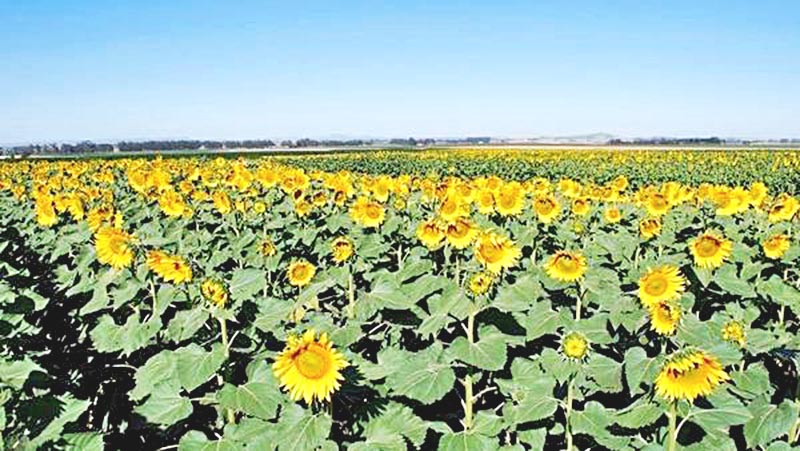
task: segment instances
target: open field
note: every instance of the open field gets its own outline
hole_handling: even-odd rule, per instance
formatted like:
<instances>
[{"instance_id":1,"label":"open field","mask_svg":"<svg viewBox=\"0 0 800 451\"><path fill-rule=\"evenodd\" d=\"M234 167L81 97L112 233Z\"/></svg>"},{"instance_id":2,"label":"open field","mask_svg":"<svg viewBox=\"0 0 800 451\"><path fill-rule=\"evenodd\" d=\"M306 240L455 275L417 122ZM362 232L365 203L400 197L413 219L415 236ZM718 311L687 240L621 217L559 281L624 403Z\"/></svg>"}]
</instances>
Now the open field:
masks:
<instances>
[{"instance_id":1,"label":"open field","mask_svg":"<svg viewBox=\"0 0 800 451\"><path fill-rule=\"evenodd\" d=\"M295 153L7 160L0 165L0 449L264 449L443 450L608 449L657 450L792 449L800 433L798 370L800 294L798 225L800 154L794 150L569 148L464 148Z\"/></svg>"}]
</instances>

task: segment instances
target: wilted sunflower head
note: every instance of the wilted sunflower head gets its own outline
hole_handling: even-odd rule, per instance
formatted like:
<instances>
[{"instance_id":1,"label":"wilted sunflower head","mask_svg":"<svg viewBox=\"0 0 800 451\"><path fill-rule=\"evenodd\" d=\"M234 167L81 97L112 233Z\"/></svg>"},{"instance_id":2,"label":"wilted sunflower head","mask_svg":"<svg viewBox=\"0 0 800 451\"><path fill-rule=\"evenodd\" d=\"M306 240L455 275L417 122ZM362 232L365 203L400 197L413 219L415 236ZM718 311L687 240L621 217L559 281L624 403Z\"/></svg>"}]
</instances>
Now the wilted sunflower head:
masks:
<instances>
[{"instance_id":1,"label":"wilted sunflower head","mask_svg":"<svg viewBox=\"0 0 800 451\"><path fill-rule=\"evenodd\" d=\"M731 253L732 247L731 241L726 239L720 234L713 232L705 232L692 240L689 245L690 250L694 258L695 263L698 267L711 269L720 267Z\"/></svg>"},{"instance_id":2,"label":"wilted sunflower head","mask_svg":"<svg viewBox=\"0 0 800 451\"><path fill-rule=\"evenodd\" d=\"M147 267L168 282L178 283L189 282L192 278L192 271L190 266L184 258L174 255L170 255L158 250L153 250L148 253L147 260Z\"/></svg>"},{"instance_id":3,"label":"wilted sunflower head","mask_svg":"<svg viewBox=\"0 0 800 451\"><path fill-rule=\"evenodd\" d=\"M228 294L224 286L220 281L213 279L205 279L201 285L201 293L206 300L220 308L225 307L228 299Z\"/></svg>"},{"instance_id":4,"label":"wilted sunflower head","mask_svg":"<svg viewBox=\"0 0 800 451\"><path fill-rule=\"evenodd\" d=\"M587 356L589 348L588 340L581 334L577 332L571 332L562 338L561 349L562 354L566 357L573 360L582 360Z\"/></svg>"},{"instance_id":5,"label":"wilted sunflower head","mask_svg":"<svg viewBox=\"0 0 800 451\"><path fill-rule=\"evenodd\" d=\"M299 287L303 287L309 284L313 278L316 272L316 267L308 261L300 259L295 261L290 264L287 273L288 280L291 285Z\"/></svg>"},{"instance_id":6,"label":"wilted sunflower head","mask_svg":"<svg viewBox=\"0 0 800 451\"><path fill-rule=\"evenodd\" d=\"M669 357L655 381L657 394L669 401L684 400L692 401L698 397L709 395L715 387L728 380L729 378L717 358L708 354L703 351L690 348L678 352Z\"/></svg>"},{"instance_id":7,"label":"wilted sunflower head","mask_svg":"<svg viewBox=\"0 0 800 451\"><path fill-rule=\"evenodd\" d=\"M545 265L545 270L549 276L557 280L565 282L572 282L581 278L586 271L587 267L586 259L580 252L558 251L548 259Z\"/></svg>"},{"instance_id":8,"label":"wilted sunflower head","mask_svg":"<svg viewBox=\"0 0 800 451\"><path fill-rule=\"evenodd\" d=\"M639 297L643 305L648 308L653 305L659 302L668 300L677 299L685 289L685 280L676 266L670 265L664 265L657 267L648 269L644 275L639 279Z\"/></svg>"},{"instance_id":9,"label":"wilted sunflower head","mask_svg":"<svg viewBox=\"0 0 800 451\"><path fill-rule=\"evenodd\" d=\"M349 365L343 356L336 350L326 334L322 333L317 340L315 331L311 329L306 331L302 336L289 336L286 346L282 352L278 355L272 367L275 376L278 380L281 387L287 391L291 399L296 401L302 399L308 404L317 401L330 401L332 394L340 388L343 377L340 371Z\"/></svg>"},{"instance_id":10,"label":"wilted sunflower head","mask_svg":"<svg viewBox=\"0 0 800 451\"><path fill-rule=\"evenodd\" d=\"M651 324L650 329L661 335L671 335L675 333L682 314L680 306L676 300L664 300L651 305L648 309Z\"/></svg>"},{"instance_id":11,"label":"wilted sunflower head","mask_svg":"<svg viewBox=\"0 0 800 451\"><path fill-rule=\"evenodd\" d=\"M766 256L771 259L780 259L789 248L790 246L790 239L788 235L784 234L779 234L771 237L762 242L762 248Z\"/></svg>"},{"instance_id":12,"label":"wilted sunflower head","mask_svg":"<svg viewBox=\"0 0 800 451\"><path fill-rule=\"evenodd\" d=\"M344 236L340 236L331 243L332 255L334 262L338 263L342 263L348 260L352 256L354 252L354 248L353 243L350 239Z\"/></svg>"}]
</instances>

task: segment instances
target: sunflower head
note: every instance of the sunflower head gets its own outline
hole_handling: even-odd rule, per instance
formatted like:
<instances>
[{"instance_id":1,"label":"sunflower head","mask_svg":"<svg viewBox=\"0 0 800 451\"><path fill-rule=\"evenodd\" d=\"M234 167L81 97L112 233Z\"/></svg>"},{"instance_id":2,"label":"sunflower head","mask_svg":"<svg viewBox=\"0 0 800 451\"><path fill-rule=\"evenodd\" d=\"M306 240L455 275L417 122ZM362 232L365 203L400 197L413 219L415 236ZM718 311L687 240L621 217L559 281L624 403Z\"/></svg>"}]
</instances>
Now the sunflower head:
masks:
<instances>
[{"instance_id":1,"label":"sunflower head","mask_svg":"<svg viewBox=\"0 0 800 451\"><path fill-rule=\"evenodd\" d=\"M291 285L299 287L303 287L309 284L313 278L316 272L316 267L312 264L305 260L296 260L290 264L287 273L288 280Z\"/></svg>"},{"instance_id":2,"label":"sunflower head","mask_svg":"<svg viewBox=\"0 0 800 451\"><path fill-rule=\"evenodd\" d=\"M201 293L206 300L220 308L224 308L228 300L228 293L224 286L220 281L213 279L205 279L201 285Z\"/></svg>"},{"instance_id":3,"label":"sunflower head","mask_svg":"<svg viewBox=\"0 0 800 451\"><path fill-rule=\"evenodd\" d=\"M474 226L470 220L465 218L457 218L446 225L445 230L445 236L448 244L456 249L463 249L471 245L478 233L478 229Z\"/></svg>"},{"instance_id":4,"label":"sunflower head","mask_svg":"<svg viewBox=\"0 0 800 451\"><path fill-rule=\"evenodd\" d=\"M561 345L561 352L566 357L573 360L582 360L587 356L589 348L588 340L581 334L577 332L572 332L563 337Z\"/></svg>"},{"instance_id":5,"label":"sunflower head","mask_svg":"<svg viewBox=\"0 0 800 451\"><path fill-rule=\"evenodd\" d=\"M268 237L264 237L260 244L260 250L263 255L267 257L272 257L277 253L277 249L272 239Z\"/></svg>"},{"instance_id":6,"label":"sunflower head","mask_svg":"<svg viewBox=\"0 0 800 451\"><path fill-rule=\"evenodd\" d=\"M549 224L555 220L560 214L560 206L556 198L551 194L544 194L536 197L533 202L534 210L539 221L545 224Z\"/></svg>"},{"instance_id":7,"label":"sunflower head","mask_svg":"<svg viewBox=\"0 0 800 451\"><path fill-rule=\"evenodd\" d=\"M683 400L692 401L698 397L708 395L721 383L727 381L729 377L716 357L696 349L690 348L678 352L669 357L665 363L655 381L656 393L663 398L670 401Z\"/></svg>"},{"instance_id":8,"label":"sunflower head","mask_svg":"<svg viewBox=\"0 0 800 451\"><path fill-rule=\"evenodd\" d=\"M475 258L479 263L483 264L488 271L496 274L507 268L514 266L521 255L520 249L516 247L510 239L491 231L486 231L477 238L475 242L474 249Z\"/></svg>"},{"instance_id":9,"label":"sunflower head","mask_svg":"<svg viewBox=\"0 0 800 451\"><path fill-rule=\"evenodd\" d=\"M644 275L640 278L638 294L643 305L647 308L662 301L677 299L683 292L685 288L685 280L677 267L672 265L666 265L648 269Z\"/></svg>"},{"instance_id":10,"label":"sunflower head","mask_svg":"<svg viewBox=\"0 0 800 451\"><path fill-rule=\"evenodd\" d=\"M762 242L762 248L767 258L774 259L780 259L789 248L790 246L790 239L788 235L784 234L779 234L771 237Z\"/></svg>"},{"instance_id":11,"label":"sunflower head","mask_svg":"<svg viewBox=\"0 0 800 451\"><path fill-rule=\"evenodd\" d=\"M503 216L517 216L522 212L525 202L525 192L522 186L519 182L509 182L500 187L495 194L495 208L498 213Z\"/></svg>"},{"instance_id":12,"label":"sunflower head","mask_svg":"<svg viewBox=\"0 0 800 451\"><path fill-rule=\"evenodd\" d=\"M354 251L354 246L352 241L348 238L344 236L340 236L331 243L332 257L335 263L342 263L346 261L353 255Z\"/></svg>"},{"instance_id":13,"label":"sunflower head","mask_svg":"<svg viewBox=\"0 0 800 451\"><path fill-rule=\"evenodd\" d=\"M721 329L721 335L723 340L737 344L740 348L744 348L746 344L746 334L744 326L741 321L731 320L726 322Z\"/></svg>"},{"instance_id":14,"label":"sunflower head","mask_svg":"<svg viewBox=\"0 0 800 451\"><path fill-rule=\"evenodd\" d=\"M191 268L186 260L180 256L170 255L158 250L153 250L148 253L147 260L147 267L168 282L178 283L189 282L192 278L192 272Z\"/></svg>"},{"instance_id":15,"label":"sunflower head","mask_svg":"<svg viewBox=\"0 0 800 451\"><path fill-rule=\"evenodd\" d=\"M273 371L281 387L288 392L291 399L296 401L302 399L308 404L317 401L330 401L332 394L340 388L343 377L340 371L349 365L343 356L336 350L326 334L322 333L317 340L316 332L312 329L307 331L301 336L290 336L284 349L277 357L273 365Z\"/></svg>"},{"instance_id":16,"label":"sunflower head","mask_svg":"<svg viewBox=\"0 0 800 451\"><path fill-rule=\"evenodd\" d=\"M720 267L731 254L732 246L731 241L726 239L721 235L714 232L705 232L692 240L689 245L690 250L694 258L695 263L698 267L712 269Z\"/></svg>"},{"instance_id":17,"label":"sunflower head","mask_svg":"<svg viewBox=\"0 0 800 451\"><path fill-rule=\"evenodd\" d=\"M437 249L441 244L445 236L444 230L438 219L430 219L419 224L416 231L417 238L430 250Z\"/></svg>"},{"instance_id":18,"label":"sunflower head","mask_svg":"<svg viewBox=\"0 0 800 451\"><path fill-rule=\"evenodd\" d=\"M681 308L677 301L673 300L664 300L651 305L648 309L651 324L650 329L661 335L671 335L676 332L681 316Z\"/></svg>"},{"instance_id":19,"label":"sunflower head","mask_svg":"<svg viewBox=\"0 0 800 451\"><path fill-rule=\"evenodd\" d=\"M659 217L665 214L669 211L670 207L669 201L662 193L658 192L653 192L648 196L646 200L645 207L649 215L655 217Z\"/></svg>"},{"instance_id":20,"label":"sunflower head","mask_svg":"<svg viewBox=\"0 0 800 451\"><path fill-rule=\"evenodd\" d=\"M134 241L134 237L123 230L114 227L104 226L95 234L95 245L98 260L102 263L107 264L117 270L130 266L134 258L134 254L131 245Z\"/></svg>"},{"instance_id":21,"label":"sunflower head","mask_svg":"<svg viewBox=\"0 0 800 451\"><path fill-rule=\"evenodd\" d=\"M650 239L656 236L660 235L662 227L661 222L659 218L654 217L642 220L639 225L640 234L645 240Z\"/></svg>"},{"instance_id":22,"label":"sunflower head","mask_svg":"<svg viewBox=\"0 0 800 451\"><path fill-rule=\"evenodd\" d=\"M603 213L604 218L609 224L613 224L617 223L622 219L622 215L620 210L617 206L613 206L605 209L604 214Z\"/></svg>"},{"instance_id":23,"label":"sunflower head","mask_svg":"<svg viewBox=\"0 0 800 451\"><path fill-rule=\"evenodd\" d=\"M574 199L571 206L571 210L574 215L579 216L584 216L589 213L591 209L591 205L589 199L582 197Z\"/></svg>"},{"instance_id":24,"label":"sunflower head","mask_svg":"<svg viewBox=\"0 0 800 451\"><path fill-rule=\"evenodd\" d=\"M557 280L565 282L572 282L581 278L586 271L587 267L586 259L580 252L558 251L548 259L545 265L545 270L549 276Z\"/></svg>"},{"instance_id":25,"label":"sunflower head","mask_svg":"<svg viewBox=\"0 0 800 451\"><path fill-rule=\"evenodd\" d=\"M494 281L494 276L491 272L485 271L474 274L469 281L469 289L471 293L477 296L482 295L488 292L492 285Z\"/></svg>"}]
</instances>

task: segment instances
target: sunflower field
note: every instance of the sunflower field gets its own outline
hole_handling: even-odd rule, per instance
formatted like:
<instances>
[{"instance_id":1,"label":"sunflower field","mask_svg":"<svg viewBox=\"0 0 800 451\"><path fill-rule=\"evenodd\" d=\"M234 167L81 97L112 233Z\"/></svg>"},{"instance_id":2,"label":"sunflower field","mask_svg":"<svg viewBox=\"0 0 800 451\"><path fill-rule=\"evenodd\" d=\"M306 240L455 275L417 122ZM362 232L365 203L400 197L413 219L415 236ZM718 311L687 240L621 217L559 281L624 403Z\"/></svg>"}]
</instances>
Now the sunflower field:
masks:
<instances>
[{"instance_id":1,"label":"sunflower field","mask_svg":"<svg viewBox=\"0 0 800 451\"><path fill-rule=\"evenodd\" d=\"M799 153L791 151L450 150L288 156L15 160L0 161L0 449L161 450L587 450L800 450L800 337Z\"/></svg>"}]
</instances>

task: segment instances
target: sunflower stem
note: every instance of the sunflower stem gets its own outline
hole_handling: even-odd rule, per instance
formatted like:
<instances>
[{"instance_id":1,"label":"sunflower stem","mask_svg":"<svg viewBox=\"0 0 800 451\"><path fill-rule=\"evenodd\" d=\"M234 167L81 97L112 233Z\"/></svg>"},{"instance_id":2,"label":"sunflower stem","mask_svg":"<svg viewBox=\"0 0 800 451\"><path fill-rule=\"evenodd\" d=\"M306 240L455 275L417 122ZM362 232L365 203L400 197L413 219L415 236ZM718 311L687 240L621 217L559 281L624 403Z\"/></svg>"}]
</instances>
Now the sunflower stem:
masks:
<instances>
[{"instance_id":1,"label":"sunflower stem","mask_svg":"<svg viewBox=\"0 0 800 451\"><path fill-rule=\"evenodd\" d=\"M791 445L795 442L800 438L800 417L794 423L790 429L788 436L788 444Z\"/></svg>"},{"instance_id":2,"label":"sunflower stem","mask_svg":"<svg viewBox=\"0 0 800 451\"><path fill-rule=\"evenodd\" d=\"M397 262L398 270L402 270L403 254L403 249L402 244L398 244L397 253Z\"/></svg>"},{"instance_id":3,"label":"sunflower stem","mask_svg":"<svg viewBox=\"0 0 800 451\"><path fill-rule=\"evenodd\" d=\"M352 272L352 268L348 275L348 286L347 290L348 298L348 318L354 318L355 300L355 287L354 278Z\"/></svg>"},{"instance_id":4,"label":"sunflower stem","mask_svg":"<svg viewBox=\"0 0 800 451\"><path fill-rule=\"evenodd\" d=\"M460 286L460 254L456 251L455 256L454 278L457 286Z\"/></svg>"},{"instance_id":5,"label":"sunflower stem","mask_svg":"<svg viewBox=\"0 0 800 451\"><path fill-rule=\"evenodd\" d=\"M229 343L226 319L221 318L219 321L221 330L222 342L225 352L226 358L229 353Z\"/></svg>"},{"instance_id":6,"label":"sunflower stem","mask_svg":"<svg viewBox=\"0 0 800 451\"><path fill-rule=\"evenodd\" d=\"M670 402L670 409L668 414L669 426L669 431L668 433L666 451L677 451L677 401Z\"/></svg>"},{"instance_id":7,"label":"sunflower stem","mask_svg":"<svg viewBox=\"0 0 800 451\"><path fill-rule=\"evenodd\" d=\"M573 391L573 378L571 377L568 383L567 390L567 397L565 409L565 429L566 451L573 451L573 437L571 427L571 417L574 394Z\"/></svg>"},{"instance_id":8,"label":"sunflower stem","mask_svg":"<svg viewBox=\"0 0 800 451\"><path fill-rule=\"evenodd\" d=\"M465 390L464 411L465 409L464 425L465 431L469 431L473 425L473 401L474 401L472 380L471 375L467 374L464 379L463 383Z\"/></svg>"},{"instance_id":9,"label":"sunflower stem","mask_svg":"<svg viewBox=\"0 0 800 451\"><path fill-rule=\"evenodd\" d=\"M467 319L467 335L468 341L470 345L474 344L474 328L476 312L471 309Z\"/></svg>"}]
</instances>

